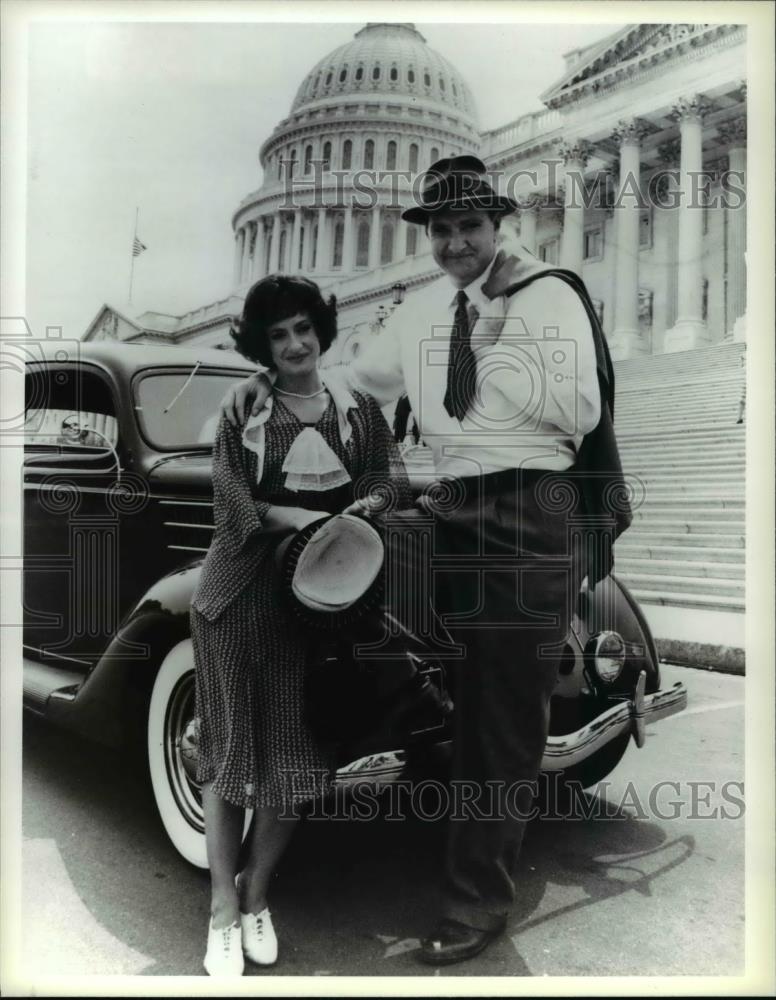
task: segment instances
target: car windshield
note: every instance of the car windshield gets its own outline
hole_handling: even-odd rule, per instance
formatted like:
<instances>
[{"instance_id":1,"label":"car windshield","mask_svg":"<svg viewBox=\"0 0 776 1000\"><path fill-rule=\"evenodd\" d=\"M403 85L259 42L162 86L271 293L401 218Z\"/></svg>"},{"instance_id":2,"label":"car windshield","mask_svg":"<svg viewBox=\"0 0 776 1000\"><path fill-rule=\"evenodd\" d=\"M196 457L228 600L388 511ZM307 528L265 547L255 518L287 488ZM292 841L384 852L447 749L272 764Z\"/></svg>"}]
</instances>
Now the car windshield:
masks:
<instances>
[{"instance_id":1,"label":"car windshield","mask_svg":"<svg viewBox=\"0 0 776 1000\"><path fill-rule=\"evenodd\" d=\"M144 374L135 384L134 397L135 409L143 436L155 447L161 450L183 450L207 447L213 444L218 424L220 401L229 386L247 375L248 371L210 371L197 367Z\"/></svg>"}]
</instances>

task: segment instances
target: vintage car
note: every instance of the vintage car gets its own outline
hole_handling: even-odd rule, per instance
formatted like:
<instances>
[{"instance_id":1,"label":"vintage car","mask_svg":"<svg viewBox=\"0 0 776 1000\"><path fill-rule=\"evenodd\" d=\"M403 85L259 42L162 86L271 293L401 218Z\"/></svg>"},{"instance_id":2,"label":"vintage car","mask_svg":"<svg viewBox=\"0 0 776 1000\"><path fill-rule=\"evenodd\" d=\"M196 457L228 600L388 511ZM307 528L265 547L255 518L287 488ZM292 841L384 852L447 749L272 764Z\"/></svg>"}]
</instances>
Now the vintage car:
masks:
<instances>
[{"instance_id":1,"label":"vintage car","mask_svg":"<svg viewBox=\"0 0 776 1000\"><path fill-rule=\"evenodd\" d=\"M55 343L40 345L27 364L24 479L24 705L29 711L105 745L146 747L150 774L161 819L176 849L194 865L206 866L201 802L195 769L194 670L189 625L189 603L213 529L210 464L219 403L228 385L251 369L237 354L218 350L107 343L76 343L65 349ZM583 587L566 645L551 711L551 732L542 767L588 786L609 774L631 741L644 743L644 725L685 708L686 694L682 685L661 689L657 652L644 616L627 588L612 575L591 593ZM451 719L445 693L445 663L424 655L422 642L406 652L439 695L419 711L384 717L362 710L362 726L340 740L339 783L384 782L400 776L449 744ZM426 461L411 461L419 481L430 475ZM339 668L336 650L324 663L333 680Z\"/></svg>"}]
</instances>

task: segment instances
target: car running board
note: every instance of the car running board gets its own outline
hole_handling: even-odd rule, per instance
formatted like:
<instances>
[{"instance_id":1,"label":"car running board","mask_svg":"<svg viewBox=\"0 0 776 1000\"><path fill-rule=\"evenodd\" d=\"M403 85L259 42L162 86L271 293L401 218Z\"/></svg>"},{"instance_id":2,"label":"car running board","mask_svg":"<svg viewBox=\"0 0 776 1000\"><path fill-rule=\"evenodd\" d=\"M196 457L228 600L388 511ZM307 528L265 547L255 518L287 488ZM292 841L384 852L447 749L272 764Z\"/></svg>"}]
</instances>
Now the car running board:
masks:
<instances>
[{"instance_id":1,"label":"car running board","mask_svg":"<svg viewBox=\"0 0 776 1000\"><path fill-rule=\"evenodd\" d=\"M39 714L44 714L49 699L54 692L61 692L66 697L70 696L67 690L76 687L83 682L83 674L55 665L38 662L23 657L23 699L24 707Z\"/></svg>"}]
</instances>

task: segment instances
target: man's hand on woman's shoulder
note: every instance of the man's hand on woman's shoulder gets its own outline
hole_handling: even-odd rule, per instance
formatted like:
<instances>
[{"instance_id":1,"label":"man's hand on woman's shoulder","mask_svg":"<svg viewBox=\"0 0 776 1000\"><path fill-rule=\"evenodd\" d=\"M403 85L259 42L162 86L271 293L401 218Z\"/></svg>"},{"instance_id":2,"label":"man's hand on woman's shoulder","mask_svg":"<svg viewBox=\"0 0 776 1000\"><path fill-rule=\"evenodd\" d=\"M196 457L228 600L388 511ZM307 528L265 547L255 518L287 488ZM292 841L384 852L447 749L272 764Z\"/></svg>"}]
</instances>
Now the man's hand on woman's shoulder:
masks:
<instances>
[{"instance_id":1,"label":"man's hand on woman's shoulder","mask_svg":"<svg viewBox=\"0 0 776 1000\"><path fill-rule=\"evenodd\" d=\"M226 418L233 427L241 427L245 422L248 415L256 415L260 412L271 392L271 385L265 374L259 372L231 385L222 399L220 405L221 416Z\"/></svg>"}]
</instances>

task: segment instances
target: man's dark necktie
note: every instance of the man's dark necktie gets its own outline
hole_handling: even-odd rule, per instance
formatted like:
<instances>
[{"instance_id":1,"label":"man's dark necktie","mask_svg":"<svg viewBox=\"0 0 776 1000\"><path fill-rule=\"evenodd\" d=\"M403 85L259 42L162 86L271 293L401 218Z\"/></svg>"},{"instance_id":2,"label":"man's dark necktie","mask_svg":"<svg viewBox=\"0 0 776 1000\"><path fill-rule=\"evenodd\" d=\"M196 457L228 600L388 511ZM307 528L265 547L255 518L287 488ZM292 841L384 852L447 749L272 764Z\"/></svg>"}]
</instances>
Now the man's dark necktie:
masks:
<instances>
[{"instance_id":1,"label":"man's dark necktie","mask_svg":"<svg viewBox=\"0 0 776 1000\"><path fill-rule=\"evenodd\" d=\"M476 361L471 347L468 308L468 298L463 290L459 290L456 298L457 302L451 339L447 373L447 382L443 405L448 414L455 417L460 421L468 410L475 396L476 386Z\"/></svg>"}]
</instances>

